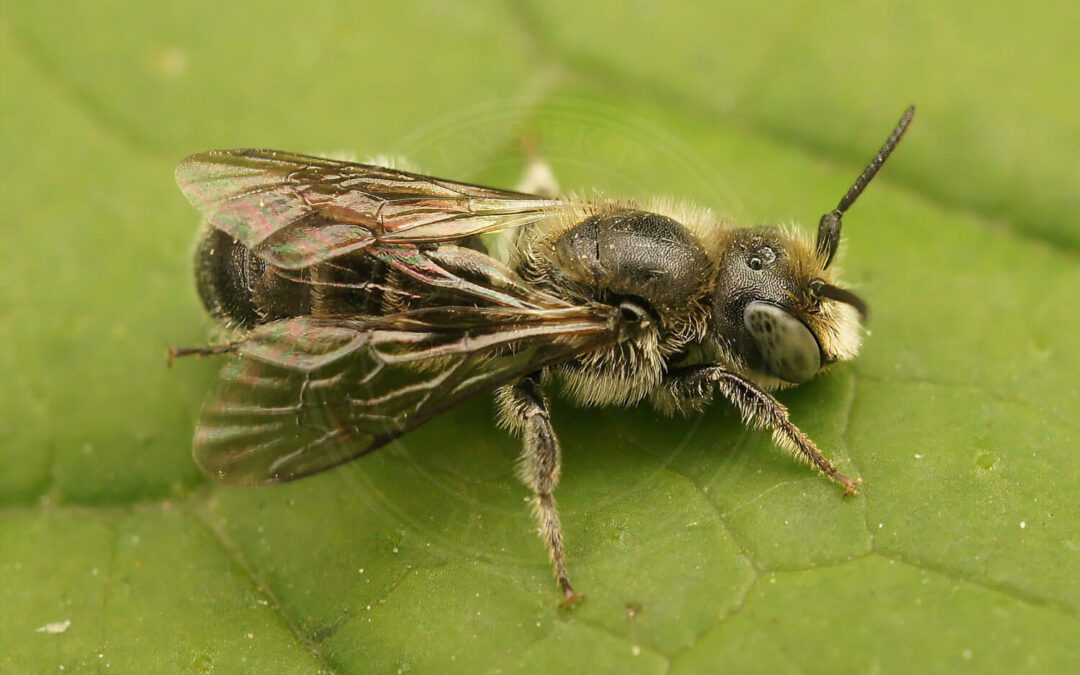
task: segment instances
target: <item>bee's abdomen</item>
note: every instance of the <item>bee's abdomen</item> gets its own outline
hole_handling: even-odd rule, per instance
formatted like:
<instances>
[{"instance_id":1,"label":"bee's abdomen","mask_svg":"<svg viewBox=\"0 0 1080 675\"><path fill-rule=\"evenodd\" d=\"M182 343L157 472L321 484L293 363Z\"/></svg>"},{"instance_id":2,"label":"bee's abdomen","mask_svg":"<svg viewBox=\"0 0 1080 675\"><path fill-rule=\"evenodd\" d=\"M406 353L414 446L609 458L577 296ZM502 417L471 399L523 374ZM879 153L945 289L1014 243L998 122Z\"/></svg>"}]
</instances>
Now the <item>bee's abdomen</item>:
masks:
<instances>
[{"instance_id":1,"label":"bee's abdomen","mask_svg":"<svg viewBox=\"0 0 1080 675\"><path fill-rule=\"evenodd\" d=\"M207 226L197 247L195 262L197 285L200 298L209 313L231 327L245 328L280 319L310 313L312 291L309 285L282 277L248 248L217 228Z\"/></svg>"}]
</instances>

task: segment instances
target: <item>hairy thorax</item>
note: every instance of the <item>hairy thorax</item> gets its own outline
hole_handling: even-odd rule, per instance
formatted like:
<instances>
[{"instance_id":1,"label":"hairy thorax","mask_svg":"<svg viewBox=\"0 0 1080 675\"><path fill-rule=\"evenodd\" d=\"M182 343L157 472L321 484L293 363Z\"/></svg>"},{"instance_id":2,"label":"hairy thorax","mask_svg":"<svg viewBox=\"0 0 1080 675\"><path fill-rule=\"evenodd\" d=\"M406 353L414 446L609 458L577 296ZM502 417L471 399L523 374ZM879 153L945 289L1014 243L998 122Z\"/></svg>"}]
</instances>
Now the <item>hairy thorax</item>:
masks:
<instances>
[{"instance_id":1,"label":"hairy thorax","mask_svg":"<svg viewBox=\"0 0 1080 675\"><path fill-rule=\"evenodd\" d=\"M714 275L713 265L698 239L676 220L623 203L583 204L579 212L540 221L520 232L512 264L527 282L573 303L601 302L620 308L623 312L640 314L640 320L613 345L577 357L559 366L554 373L571 399L585 405L631 405L645 398L663 379L670 359L705 336L708 321L707 298Z\"/></svg>"}]
</instances>

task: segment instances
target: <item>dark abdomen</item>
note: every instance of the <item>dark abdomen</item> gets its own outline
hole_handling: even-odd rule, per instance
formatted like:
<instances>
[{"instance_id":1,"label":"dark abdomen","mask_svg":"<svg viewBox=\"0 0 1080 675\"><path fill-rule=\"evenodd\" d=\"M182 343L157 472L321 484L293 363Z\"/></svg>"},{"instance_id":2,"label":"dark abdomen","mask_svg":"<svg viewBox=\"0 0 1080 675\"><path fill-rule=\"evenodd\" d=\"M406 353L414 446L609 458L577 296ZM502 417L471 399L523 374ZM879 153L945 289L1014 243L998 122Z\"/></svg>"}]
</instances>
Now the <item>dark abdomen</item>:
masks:
<instances>
[{"instance_id":1,"label":"dark abdomen","mask_svg":"<svg viewBox=\"0 0 1080 675\"><path fill-rule=\"evenodd\" d=\"M209 313L230 327L245 328L276 320L311 313L312 287L308 284L284 278L249 249L224 232L211 226L207 226L198 245L195 260L197 286L201 300Z\"/></svg>"},{"instance_id":2,"label":"dark abdomen","mask_svg":"<svg viewBox=\"0 0 1080 675\"><path fill-rule=\"evenodd\" d=\"M283 270L269 265L249 248L222 231L207 225L197 248L195 263L198 292L207 312L231 328L247 328L277 320L306 315L323 316L346 316L379 315L385 311L388 272L385 264L362 253L346 254L301 270Z\"/></svg>"}]
</instances>

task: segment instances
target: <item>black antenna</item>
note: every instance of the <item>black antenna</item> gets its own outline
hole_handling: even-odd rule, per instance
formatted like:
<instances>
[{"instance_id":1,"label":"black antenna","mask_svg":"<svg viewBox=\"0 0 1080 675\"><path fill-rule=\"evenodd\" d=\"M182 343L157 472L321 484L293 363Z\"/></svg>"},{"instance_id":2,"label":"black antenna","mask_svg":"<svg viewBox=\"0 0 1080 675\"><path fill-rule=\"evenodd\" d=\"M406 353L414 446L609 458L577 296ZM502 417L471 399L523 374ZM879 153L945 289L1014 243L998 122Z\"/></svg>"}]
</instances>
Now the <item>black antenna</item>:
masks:
<instances>
[{"instance_id":1,"label":"black antenna","mask_svg":"<svg viewBox=\"0 0 1080 675\"><path fill-rule=\"evenodd\" d=\"M905 112L892 133L874 158L850 188L833 211L823 215L819 223L816 247L819 258L823 258L823 268L828 268L839 246L842 216L853 204L884 164L905 133L915 113L915 106L911 105Z\"/></svg>"},{"instance_id":2,"label":"black antenna","mask_svg":"<svg viewBox=\"0 0 1080 675\"><path fill-rule=\"evenodd\" d=\"M811 289L820 297L825 298L850 305L856 309L860 315L861 320L865 323L869 317L869 309L867 303L859 296L853 292L827 283L820 279L816 279L811 282Z\"/></svg>"}]
</instances>

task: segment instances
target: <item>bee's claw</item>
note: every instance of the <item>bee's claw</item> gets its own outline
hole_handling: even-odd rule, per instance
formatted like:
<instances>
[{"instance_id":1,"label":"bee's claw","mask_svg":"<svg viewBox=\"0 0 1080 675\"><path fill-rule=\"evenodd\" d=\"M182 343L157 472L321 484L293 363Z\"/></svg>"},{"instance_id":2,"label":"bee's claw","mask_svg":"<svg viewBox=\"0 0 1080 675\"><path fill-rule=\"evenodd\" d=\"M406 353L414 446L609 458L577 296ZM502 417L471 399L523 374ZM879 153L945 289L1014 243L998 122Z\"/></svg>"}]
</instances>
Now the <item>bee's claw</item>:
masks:
<instances>
[{"instance_id":1,"label":"bee's claw","mask_svg":"<svg viewBox=\"0 0 1080 675\"><path fill-rule=\"evenodd\" d=\"M853 479L843 475L837 474L837 481L846 489L842 497L847 497L857 495L863 482L861 478Z\"/></svg>"},{"instance_id":2,"label":"bee's claw","mask_svg":"<svg viewBox=\"0 0 1080 675\"><path fill-rule=\"evenodd\" d=\"M580 601L584 600L585 596L584 594L578 594L571 592L570 594L565 596L564 600L559 603L559 608L575 608Z\"/></svg>"},{"instance_id":3,"label":"bee's claw","mask_svg":"<svg viewBox=\"0 0 1080 675\"><path fill-rule=\"evenodd\" d=\"M579 594L574 591L566 578L560 578L559 582L564 594L564 598L559 605L560 608L573 608L585 597L583 594Z\"/></svg>"}]
</instances>

